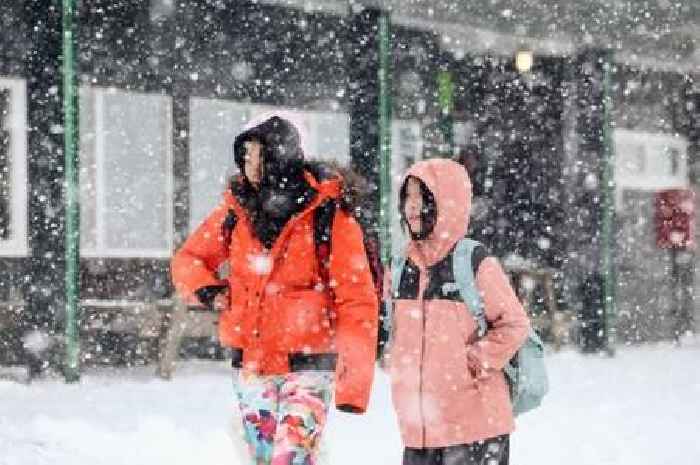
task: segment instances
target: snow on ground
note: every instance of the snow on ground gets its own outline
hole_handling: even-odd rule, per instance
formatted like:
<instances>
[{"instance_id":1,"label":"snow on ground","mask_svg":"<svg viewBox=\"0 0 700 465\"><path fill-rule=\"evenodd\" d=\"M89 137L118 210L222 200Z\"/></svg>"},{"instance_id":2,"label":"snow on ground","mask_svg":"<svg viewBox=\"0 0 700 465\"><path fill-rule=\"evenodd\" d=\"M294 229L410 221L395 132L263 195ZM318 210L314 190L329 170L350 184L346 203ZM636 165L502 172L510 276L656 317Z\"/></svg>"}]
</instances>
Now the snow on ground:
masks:
<instances>
[{"instance_id":1,"label":"snow on ground","mask_svg":"<svg viewBox=\"0 0 700 465\"><path fill-rule=\"evenodd\" d=\"M155 379L152 368L93 370L84 374L79 384L67 385L59 379L38 381L28 386L0 380L0 465L248 465L240 457L233 426L234 413L228 367L222 362L181 362L172 382ZM548 356L552 390L543 407L518 419L518 430L512 437L512 465L695 465L700 462L700 441L697 434L700 421L700 340L692 341L680 348L664 344L620 349L614 358L582 355L572 350ZM378 371L369 412L363 417L334 412L330 417L324 450L324 463L335 465L400 465L401 443L391 405L387 377Z\"/></svg>"}]
</instances>

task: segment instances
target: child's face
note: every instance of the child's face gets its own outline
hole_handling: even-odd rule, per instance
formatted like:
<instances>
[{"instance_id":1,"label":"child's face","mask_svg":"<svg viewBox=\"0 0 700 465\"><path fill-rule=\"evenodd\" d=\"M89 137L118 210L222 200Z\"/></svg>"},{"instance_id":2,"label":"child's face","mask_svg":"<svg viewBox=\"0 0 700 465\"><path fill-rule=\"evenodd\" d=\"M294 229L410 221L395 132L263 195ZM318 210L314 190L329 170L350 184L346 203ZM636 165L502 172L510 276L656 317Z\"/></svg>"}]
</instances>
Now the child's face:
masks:
<instances>
[{"instance_id":1,"label":"child's face","mask_svg":"<svg viewBox=\"0 0 700 465\"><path fill-rule=\"evenodd\" d=\"M256 140L249 140L244 143L245 153L244 173L249 182L256 188L259 187L262 175L262 154L261 156L262 145Z\"/></svg>"},{"instance_id":2,"label":"child's face","mask_svg":"<svg viewBox=\"0 0 700 465\"><path fill-rule=\"evenodd\" d=\"M421 214L423 206L423 198L419 182L416 178L409 177L407 181L406 192L406 196L404 204L404 214L410 229L413 234L420 234L422 227L422 218Z\"/></svg>"}]
</instances>

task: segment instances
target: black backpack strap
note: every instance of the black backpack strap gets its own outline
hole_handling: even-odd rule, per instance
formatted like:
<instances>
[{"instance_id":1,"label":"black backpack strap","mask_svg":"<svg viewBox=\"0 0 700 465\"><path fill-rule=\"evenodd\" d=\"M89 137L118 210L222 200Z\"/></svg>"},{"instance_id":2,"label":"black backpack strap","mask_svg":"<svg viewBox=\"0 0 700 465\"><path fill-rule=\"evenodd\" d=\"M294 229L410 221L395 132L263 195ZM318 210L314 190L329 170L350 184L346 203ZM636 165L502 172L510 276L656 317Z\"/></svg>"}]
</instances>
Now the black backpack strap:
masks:
<instances>
[{"instance_id":1,"label":"black backpack strap","mask_svg":"<svg viewBox=\"0 0 700 465\"><path fill-rule=\"evenodd\" d=\"M314 240L319 267L322 276L325 284L329 281L329 264L331 249L331 232L337 206L335 199L329 199L320 204L314 212Z\"/></svg>"},{"instance_id":2,"label":"black backpack strap","mask_svg":"<svg viewBox=\"0 0 700 465\"><path fill-rule=\"evenodd\" d=\"M222 234L224 241L225 250L228 250L231 242L232 233L235 228L238 219L236 214L233 209L229 209L227 215L224 220L222 224Z\"/></svg>"}]
</instances>

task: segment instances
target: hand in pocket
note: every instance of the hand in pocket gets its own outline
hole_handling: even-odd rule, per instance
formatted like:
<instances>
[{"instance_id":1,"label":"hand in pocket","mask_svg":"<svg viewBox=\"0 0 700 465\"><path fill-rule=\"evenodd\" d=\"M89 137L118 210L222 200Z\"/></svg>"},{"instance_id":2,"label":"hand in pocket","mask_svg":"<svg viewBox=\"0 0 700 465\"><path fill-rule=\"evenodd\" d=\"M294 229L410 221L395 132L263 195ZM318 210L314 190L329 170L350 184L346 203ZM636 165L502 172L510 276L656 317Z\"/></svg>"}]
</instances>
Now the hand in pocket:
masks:
<instances>
[{"instance_id":1,"label":"hand in pocket","mask_svg":"<svg viewBox=\"0 0 700 465\"><path fill-rule=\"evenodd\" d=\"M473 352L472 348L468 346L467 349L467 365L469 372L473 379L477 381L482 380L488 377L489 375L488 369L484 366L478 358Z\"/></svg>"},{"instance_id":2,"label":"hand in pocket","mask_svg":"<svg viewBox=\"0 0 700 465\"><path fill-rule=\"evenodd\" d=\"M230 304L230 299L229 290L227 289L217 294L213 301L212 305L215 311L220 312L224 311L228 309Z\"/></svg>"}]
</instances>

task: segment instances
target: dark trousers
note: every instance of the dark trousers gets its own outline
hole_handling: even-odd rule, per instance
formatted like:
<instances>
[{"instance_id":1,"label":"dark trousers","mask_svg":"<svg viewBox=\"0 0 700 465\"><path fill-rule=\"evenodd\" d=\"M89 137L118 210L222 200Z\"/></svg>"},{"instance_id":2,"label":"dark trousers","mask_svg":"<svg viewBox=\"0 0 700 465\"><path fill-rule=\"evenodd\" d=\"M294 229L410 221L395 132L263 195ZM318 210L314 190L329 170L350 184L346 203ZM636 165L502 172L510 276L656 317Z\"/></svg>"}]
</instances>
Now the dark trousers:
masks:
<instances>
[{"instance_id":1,"label":"dark trousers","mask_svg":"<svg viewBox=\"0 0 700 465\"><path fill-rule=\"evenodd\" d=\"M404 448L403 465L509 465L509 434L468 444L436 448L415 449L409 448Z\"/></svg>"}]
</instances>

